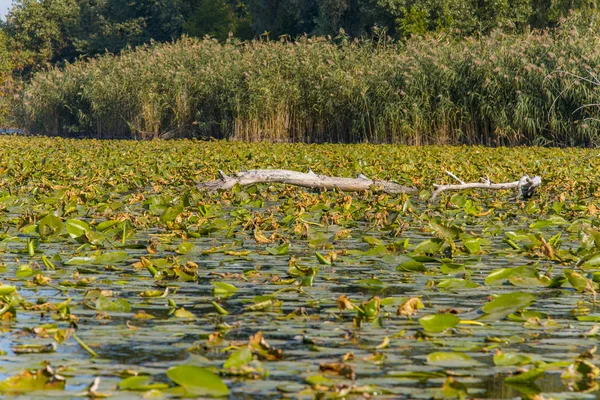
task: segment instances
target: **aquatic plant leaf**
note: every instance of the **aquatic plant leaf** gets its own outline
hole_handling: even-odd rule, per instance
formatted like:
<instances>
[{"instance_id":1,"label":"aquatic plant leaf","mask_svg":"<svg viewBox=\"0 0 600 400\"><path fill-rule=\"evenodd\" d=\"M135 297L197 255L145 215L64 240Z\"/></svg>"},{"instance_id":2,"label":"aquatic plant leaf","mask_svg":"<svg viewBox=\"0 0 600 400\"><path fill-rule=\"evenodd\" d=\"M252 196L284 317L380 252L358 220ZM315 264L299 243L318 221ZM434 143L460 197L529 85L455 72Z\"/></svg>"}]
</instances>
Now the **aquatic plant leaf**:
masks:
<instances>
[{"instance_id":1,"label":"aquatic plant leaf","mask_svg":"<svg viewBox=\"0 0 600 400\"><path fill-rule=\"evenodd\" d=\"M382 241L381 240L374 237L368 236L364 236L360 239L365 242L372 246L380 246L382 245Z\"/></svg>"},{"instance_id":2,"label":"aquatic plant leaf","mask_svg":"<svg viewBox=\"0 0 600 400\"><path fill-rule=\"evenodd\" d=\"M282 245L275 247L267 247L265 250L270 254L275 256L280 255L284 255L289 254L290 243L283 243Z\"/></svg>"},{"instance_id":3,"label":"aquatic plant leaf","mask_svg":"<svg viewBox=\"0 0 600 400\"><path fill-rule=\"evenodd\" d=\"M506 353L499 351L493 357L494 364L497 366L518 366L528 364L532 361L531 357L524 355L516 353Z\"/></svg>"},{"instance_id":4,"label":"aquatic plant leaf","mask_svg":"<svg viewBox=\"0 0 600 400\"><path fill-rule=\"evenodd\" d=\"M444 239L427 239L418 244L413 251L413 254L418 255L432 255L438 253L441 249L444 243Z\"/></svg>"},{"instance_id":5,"label":"aquatic plant leaf","mask_svg":"<svg viewBox=\"0 0 600 400\"><path fill-rule=\"evenodd\" d=\"M409 317L413 315L420 309L424 308L424 305L422 301L419 297L413 297L404 301L398 308L396 314L398 315L405 316Z\"/></svg>"},{"instance_id":6,"label":"aquatic plant leaf","mask_svg":"<svg viewBox=\"0 0 600 400\"><path fill-rule=\"evenodd\" d=\"M222 366L226 369L235 368L239 368L251 362L252 360L252 353L249 347L246 346L232 353Z\"/></svg>"},{"instance_id":7,"label":"aquatic plant leaf","mask_svg":"<svg viewBox=\"0 0 600 400\"><path fill-rule=\"evenodd\" d=\"M119 382L118 387L119 390L142 391L158 390L162 390L167 389L170 385L163 383L150 383L153 377L146 375L139 375L128 377Z\"/></svg>"},{"instance_id":8,"label":"aquatic plant leaf","mask_svg":"<svg viewBox=\"0 0 600 400\"><path fill-rule=\"evenodd\" d=\"M460 290L478 288L480 285L475 282L466 279L452 278L447 278L449 279L444 279L440 281L437 285L438 289L453 290Z\"/></svg>"},{"instance_id":9,"label":"aquatic plant leaf","mask_svg":"<svg viewBox=\"0 0 600 400\"><path fill-rule=\"evenodd\" d=\"M588 381L597 379L600 374L600 369L589 360L582 359L578 359L565 370L561 375L561 379L575 381L577 382L582 381Z\"/></svg>"},{"instance_id":10,"label":"aquatic plant leaf","mask_svg":"<svg viewBox=\"0 0 600 400\"><path fill-rule=\"evenodd\" d=\"M4 381L0 382L0 393L11 394L16 394L47 390L64 390L66 381L65 378L59 375L48 365L40 370L26 370L17 375L6 378Z\"/></svg>"},{"instance_id":11,"label":"aquatic plant leaf","mask_svg":"<svg viewBox=\"0 0 600 400\"><path fill-rule=\"evenodd\" d=\"M184 242L179 244L176 250L177 253L183 255L191 253L195 250L196 247L194 243L188 242Z\"/></svg>"},{"instance_id":12,"label":"aquatic plant leaf","mask_svg":"<svg viewBox=\"0 0 600 400\"><path fill-rule=\"evenodd\" d=\"M16 292L16 287L12 286L4 285L0 285L0 296L3 296L11 294L15 292Z\"/></svg>"},{"instance_id":13,"label":"aquatic plant leaf","mask_svg":"<svg viewBox=\"0 0 600 400\"><path fill-rule=\"evenodd\" d=\"M439 366L447 368L465 368L479 366L482 364L473 358L464 353L460 352L433 352L427 355L427 363L431 365Z\"/></svg>"},{"instance_id":14,"label":"aquatic plant leaf","mask_svg":"<svg viewBox=\"0 0 600 400\"><path fill-rule=\"evenodd\" d=\"M456 315L450 314L431 314L422 317L419 319L419 323L426 332L437 333L443 332L447 329L452 328L456 326L460 323L460 319Z\"/></svg>"},{"instance_id":15,"label":"aquatic plant leaf","mask_svg":"<svg viewBox=\"0 0 600 400\"><path fill-rule=\"evenodd\" d=\"M357 286L365 287L370 288L383 288L387 286L389 286L381 280L376 278L372 278L370 279L362 279L355 282Z\"/></svg>"},{"instance_id":16,"label":"aquatic plant leaf","mask_svg":"<svg viewBox=\"0 0 600 400\"><path fill-rule=\"evenodd\" d=\"M276 349L271 346L264 338L263 334L259 332L249 338L248 346L253 353L258 355L261 359L273 361L281 360L283 357L283 351L280 349Z\"/></svg>"},{"instance_id":17,"label":"aquatic plant leaf","mask_svg":"<svg viewBox=\"0 0 600 400\"><path fill-rule=\"evenodd\" d=\"M403 262L395 268L399 271L410 272L423 272L427 271L427 269L423 263L410 258Z\"/></svg>"},{"instance_id":18,"label":"aquatic plant leaf","mask_svg":"<svg viewBox=\"0 0 600 400\"><path fill-rule=\"evenodd\" d=\"M101 222L97 225L96 226L96 230L100 232L103 232L113 227L119 223L119 221L117 220L108 220L106 221Z\"/></svg>"},{"instance_id":19,"label":"aquatic plant leaf","mask_svg":"<svg viewBox=\"0 0 600 400\"><path fill-rule=\"evenodd\" d=\"M239 289L233 285L229 284L230 283L214 281L210 283L213 287L213 294L217 296L232 295L236 293Z\"/></svg>"},{"instance_id":20,"label":"aquatic plant leaf","mask_svg":"<svg viewBox=\"0 0 600 400\"><path fill-rule=\"evenodd\" d=\"M190 365L183 365L169 368L166 372L169 379L185 389L186 395L201 396L224 397L230 394L229 388L224 383L219 376L202 367Z\"/></svg>"},{"instance_id":21,"label":"aquatic plant leaf","mask_svg":"<svg viewBox=\"0 0 600 400\"><path fill-rule=\"evenodd\" d=\"M465 264L443 262L440 266L440 271L444 274L450 275L451 274L457 274L462 273L466 271Z\"/></svg>"},{"instance_id":22,"label":"aquatic plant leaf","mask_svg":"<svg viewBox=\"0 0 600 400\"><path fill-rule=\"evenodd\" d=\"M55 236L59 236L63 234L65 230L65 226L61 219L52 214L48 214L39 221L37 230L43 240L44 238Z\"/></svg>"},{"instance_id":23,"label":"aquatic plant leaf","mask_svg":"<svg viewBox=\"0 0 600 400\"><path fill-rule=\"evenodd\" d=\"M467 398L468 394L468 387L466 384L458 382L454 377L448 377L444 382L440 391L442 398L447 399L452 399L457 398L461 400Z\"/></svg>"},{"instance_id":24,"label":"aquatic plant leaf","mask_svg":"<svg viewBox=\"0 0 600 400\"><path fill-rule=\"evenodd\" d=\"M318 252L315 252L315 255L319 263L319 264L326 265L331 265L331 261L322 255Z\"/></svg>"},{"instance_id":25,"label":"aquatic plant leaf","mask_svg":"<svg viewBox=\"0 0 600 400\"><path fill-rule=\"evenodd\" d=\"M529 293L516 292L512 293L504 294L497 297L484 305L481 310L486 314L478 319L485 321L499 320L514 312L524 308L528 306L536 300L536 296Z\"/></svg>"},{"instance_id":26,"label":"aquatic plant leaf","mask_svg":"<svg viewBox=\"0 0 600 400\"><path fill-rule=\"evenodd\" d=\"M582 276L581 274L569 269L565 269L564 274L567 279L573 288L575 288L578 292L582 292L586 290L590 290L590 291L594 290L595 286L593 282L589 279Z\"/></svg>"},{"instance_id":27,"label":"aquatic plant leaf","mask_svg":"<svg viewBox=\"0 0 600 400\"><path fill-rule=\"evenodd\" d=\"M90 231L90 227L88 223L84 221L72 219L70 219L65 222L67 231L73 239L78 239L86 235Z\"/></svg>"},{"instance_id":28,"label":"aquatic plant leaf","mask_svg":"<svg viewBox=\"0 0 600 400\"><path fill-rule=\"evenodd\" d=\"M166 223L174 221L177 217L177 216L183 212L183 208L182 204L177 206L171 207L166 208L162 213L160 217L160 221L164 223Z\"/></svg>"},{"instance_id":29,"label":"aquatic plant leaf","mask_svg":"<svg viewBox=\"0 0 600 400\"><path fill-rule=\"evenodd\" d=\"M182 307L174 311L174 314L173 314L176 318L185 319L195 319L195 315L191 312L187 310L183 307Z\"/></svg>"},{"instance_id":30,"label":"aquatic plant leaf","mask_svg":"<svg viewBox=\"0 0 600 400\"><path fill-rule=\"evenodd\" d=\"M506 383L513 383L517 384L526 383L530 383L540 378L544 374L545 370L542 368L533 368L521 373L507 377L505 380Z\"/></svg>"},{"instance_id":31,"label":"aquatic plant leaf","mask_svg":"<svg viewBox=\"0 0 600 400\"><path fill-rule=\"evenodd\" d=\"M463 240L463 244L467 250L469 254L479 254L481 251L482 239L478 238L471 238L469 239Z\"/></svg>"},{"instance_id":32,"label":"aquatic plant leaf","mask_svg":"<svg viewBox=\"0 0 600 400\"><path fill-rule=\"evenodd\" d=\"M98 265L117 264L125 261L130 257L126 251L112 251L110 252L106 252L99 255L95 257L92 263Z\"/></svg>"},{"instance_id":33,"label":"aquatic plant leaf","mask_svg":"<svg viewBox=\"0 0 600 400\"><path fill-rule=\"evenodd\" d=\"M123 312L131 312L131 305L126 299L120 298L113 301L109 299L102 295L99 295L95 302L95 306L96 310L100 311Z\"/></svg>"}]
</instances>

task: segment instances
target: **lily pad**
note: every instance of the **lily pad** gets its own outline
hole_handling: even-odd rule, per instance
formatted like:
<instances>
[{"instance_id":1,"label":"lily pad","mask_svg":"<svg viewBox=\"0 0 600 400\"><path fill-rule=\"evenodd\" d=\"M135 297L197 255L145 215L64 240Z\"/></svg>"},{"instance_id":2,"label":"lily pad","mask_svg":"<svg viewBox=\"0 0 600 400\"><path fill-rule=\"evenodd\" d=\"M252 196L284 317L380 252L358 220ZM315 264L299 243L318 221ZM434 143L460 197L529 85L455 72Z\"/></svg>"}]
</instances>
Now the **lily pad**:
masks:
<instances>
[{"instance_id":1,"label":"lily pad","mask_svg":"<svg viewBox=\"0 0 600 400\"><path fill-rule=\"evenodd\" d=\"M169 368L166 372L167 376L175 383L179 385L185 389L187 395L200 396L222 397L227 396L231 393L227 387L223 382L219 376L204 368L190 365L184 365Z\"/></svg>"}]
</instances>

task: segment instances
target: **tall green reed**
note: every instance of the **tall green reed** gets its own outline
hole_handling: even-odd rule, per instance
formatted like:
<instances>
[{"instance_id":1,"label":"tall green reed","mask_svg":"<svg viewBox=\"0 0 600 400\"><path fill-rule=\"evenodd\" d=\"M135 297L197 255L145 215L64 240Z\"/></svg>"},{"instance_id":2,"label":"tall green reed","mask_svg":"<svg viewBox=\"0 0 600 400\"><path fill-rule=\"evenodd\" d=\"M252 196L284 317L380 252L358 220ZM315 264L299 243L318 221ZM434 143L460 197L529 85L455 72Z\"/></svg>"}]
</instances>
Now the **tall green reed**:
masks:
<instances>
[{"instance_id":1,"label":"tall green reed","mask_svg":"<svg viewBox=\"0 0 600 400\"><path fill-rule=\"evenodd\" d=\"M20 113L22 125L33 132L46 134L147 139L159 137L210 137L252 141L301 142L360 142L422 144L549 145L600 145L597 108L580 106L598 102L600 87L577 77L600 72L600 50L597 33L565 26L554 31L542 31L519 35L496 32L484 37L459 39L443 35L413 38L404 43L351 41L335 42L322 38L300 38L295 41L261 41L220 43L214 40L184 38L172 44L149 45L115 55L106 55L37 74L25 88Z\"/></svg>"}]
</instances>

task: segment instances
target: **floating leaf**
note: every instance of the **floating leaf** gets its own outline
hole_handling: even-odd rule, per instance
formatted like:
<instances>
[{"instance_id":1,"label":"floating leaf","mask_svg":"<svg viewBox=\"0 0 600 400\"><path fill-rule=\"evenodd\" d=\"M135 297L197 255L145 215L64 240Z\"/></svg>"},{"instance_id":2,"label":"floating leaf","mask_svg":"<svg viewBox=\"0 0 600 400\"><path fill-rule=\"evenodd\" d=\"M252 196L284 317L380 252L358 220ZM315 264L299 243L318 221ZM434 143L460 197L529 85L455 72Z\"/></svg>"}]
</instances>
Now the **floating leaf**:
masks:
<instances>
[{"instance_id":1,"label":"floating leaf","mask_svg":"<svg viewBox=\"0 0 600 400\"><path fill-rule=\"evenodd\" d=\"M183 242L178 245L176 252L183 255L188 254L194 251L196 247L194 243L188 242Z\"/></svg>"},{"instance_id":2,"label":"floating leaf","mask_svg":"<svg viewBox=\"0 0 600 400\"><path fill-rule=\"evenodd\" d=\"M169 368L166 373L171 380L185 389L187 395L220 397L229 396L230 392L228 388L223 382L220 377L204 368L190 365L183 365Z\"/></svg>"},{"instance_id":3,"label":"floating leaf","mask_svg":"<svg viewBox=\"0 0 600 400\"><path fill-rule=\"evenodd\" d=\"M114 251L110 252L106 252L101 254L94 258L92 263L98 265L102 265L115 264L123 262L129 258L128 252L123 251Z\"/></svg>"},{"instance_id":4,"label":"floating leaf","mask_svg":"<svg viewBox=\"0 0 600 400\"><path fill-rule=\"evenodd\" d=\"M160 220L161 222L166 223L174 221L177 217L177 216L183 212L183 207L182 205L178 205L178 206L166 208L162 214L161 213Z\"/></svg>"},{"instance_id":5,"label":"floating leaf","mask_svg":"<svg viewBox=\"0 0 600 400\"><path fill-rule=\"evenodd\" d=\"M505 383L530 383L536 380L541 377L544 373L544 369L540 368L533 368L529 370L506 378L505 379Z\"/></svg>"},{"instance_id":6,"label":"floating leaf","mask_svg":"<svg viewBox=\"0 0 600 400\"><path fill-rule=\"evenodd\" d=\"M65 231L65 227L61 219L51 214L48 214L38 222L38 232L43 239L49 237L62 235Z\"/></svg>"},{"instance_id":7,"label":"floating leaf","mask_svg":"<svg viewBox=\"0 0 600 400\"><path fill-rule=\"evenodd\" d=\"M437 285L438 289L453 290L460 290L478 288L480 285L470 280L465 279L453 278L445 279L440 281Z\"/></svg>"},{"instance_id":8,"label":"floating leaf","mask_svg":"<svg viewBox=\"0 0 600 400\"><path fill-rule=\"evenodd\" d=\"M454 398L463 399L467 398L468 394L468 386L455 380L453 377L448 377L444 382L441 389L441 394L444 399L452 399Z\"/></svg>"},{"instance_id":9,"label":"floating leaf","mask_svg":"<svg viewBox=\"0 0 600 400\"><path fill-rule=\"evenodd\" d=\"M444 242L444 240L440 239L428 239L421 242L413 251L414 254L419 255L430 255L438 253L441 249Z\"/></svg>"},{"instance_id":10,"label":"floating leaf","mask_svg":"<svg viewBox=\"0 0 600 400\"><path fill-rule=\"evenodd\" d=\"M463 243L466 249L469 254L477 254L481 252L481 249L482 239L478 238L472 238L464 240L463 239Z\"/></svg>"},{"instance_id":11,"label":"floating leaf","mask_svg":"<svg viewBox=\"0 0 600 400\"><path fill-rule=\"evenodd\" d=\"M285 243L281 245L276 247L267 247L266 250L269 254L274 255L284 255L289 254L290 243Z\"/></svg>"},{"instance_id":12,"label":"floating leaf","mask_svg":"<svg viewBox=\"0 0 600 400\"><path fill-rule=\"evenodd\" d=\"M90 227L88 223L84 221L78 220L70 219L66 221L66 229L70 236L74 239L78 239L85 235L90 231Z\"/></svg>"},{"instance_id":13,"label":"floating leaf","mask_svg":"<svg viewBox=\"0 0 600 400\"><path fill-rule=\"evenodd\" d=\"M318 252L315 252L316 257L319 263L319 264L326 265L331 265L331 261L330 260L326 258Z\"/></svg>"},{"instance_id":14,"label":"floating leaf","mask_svg":"<svg viewBox=\"0 0 600 400\"><path fill-rule=\"evenodd\" d=\"M497 366L518 366L528 364L532 361L531 357L524 355L516 353L506 353L499 351L493 357L494 364Z\"/></svg>"},{"instance_id":15,"label":"floating leaf","mask_svg":"<svg viewBox=\"0 0 600 400\"><path fill-rule=\"evenodd\" d=\"M414 297L406 300L398 307L397 311L397 315L407 316L409 317L415 314L418 309L424 308L424 305L420 298Z\"/></svg>"},{"instance_id":16,"label":"floating leaf","mask_svg":"<svg viewBox=\"0 0 600 400\"><path fill-rule=\"evenodd\" d=\"M434 352L427 355L427 363L431 365L439 366L447 368L465 368L477 366L482 364L471 357L463 353L459 352Z\"/></svg>"},{"instance_id":17,"label":"floating leaf","mask_svg":"<svg viewBox=\"0 0 600 400\"><path fill-rule=\"evenodd\" d=\"M571 270L565 269L564 274L567 279L573 288L575 288L578 292L582 292L586 290L592 291L595 290L595 284L589 279L582 276L581 274Z\"/></svg>"},{"instance_id":18,"label":"floating leaf","mask_svg":"<svg viewBox=\"0 0 600 400\"><path fill-rule=\"evenodd\" d=\"M195 319L195 315L189 311L182 307L176 310L175 309L174 315L176 318L185 319Z\"/></svg>"},{"instance_id":19,"label":"floating leaf","mask_svg":"<svg viewBox=\"0 0 600 400\"><path fill-rule=\"evenodd\" d=\"M3 296L11 294L15 292L16 292L16 288L14 286L0 285L0 296Z\"/></svg>"},{"instance_id":20,"label":"floating leaf","mask_svg":"<svg viewBox=\"0 0 600 400\"><path fill-rule=\"evenodd\" d=\"M460 323L460 319L456 315L450 314L432 314L424 316L419 319L419 323L426 332L437 333L443 332L447 329L452 328L456 326Z\"/></svg>"},{"instance_id":21,"label":"floating leaf","mask_svg":"<svg viewBox=\"0 0 600 400\"><path fill-rule=\"evenodd\" d=\"M250 349L246 346L232 353L222 366L226 369L235 368L239 368L251 362L252 360L252 353Z\"/></svg>"},{"instance_id":22,"label":"floating leaf","mask_svg":"<svg viewBox=\"0 0 600 400\"><path fill-rule=\"evenodd\" d=\"M95 302L95 306L96 310L100 311L123 312L131 312L131 307L130 303L126 300L121 298L112 301L102 295L99 295Z\"/></svg>"},{"instance_id":23,"label":"floating leaf","mask_svg":"<svg viewBox=\"0 0 600 400\"><path fill-rule=\"evenodd\" d=\"M427 269L422 262L417 261L411 258L408 258L408 259L404 261L399 265L395 268L399 271L410 272L423 272L427 271Z\"/></svg>"},{"instance_id":24,"label":"floating leaf","mask_svg":"<svg viewBox=\"0 0 600 400\"><path fill-rule=\"evenodd\" d=\"M37 391L50 390L64 390L66 381L65 378L55 373L55 372L48 364L46 367L39 370L26 370L15 376L10 377L1 382L0 383L0 393L13 394L25 393Z\"/></svg>"},{"instance_id":25,"label":"floating leaf","mask_svg":"<svg viewBox=\"0 0 600 400\"><path fill-rule=\"evenodd\" d=\"M480 320L490 321L495 320L500 320L507 316L507 315L524 308L528 306L535 301L536 296L532 294L520 292L515 292L498 296L483 306L482 310L486 315L482 316Z\"/></svg>"},{"instance_id":26,"label":"floating leaf","mask_svg":"<svg viewBox=\"0 0 600 400\"><path fill-rule=\"evenodd\" d=\"M156 390L154 389L162 390L166 389L170 386L168 384L160 383L149 383L153 379L147 375L139 375L137 376L133 376L123 379L118 385L119 390L143 391Z\"/></svg>"},{"instance_id":27,"label":"floating leaf","mask_svg":"<svg viewBox=\"0 0 600 400\"><path fill-rule=\"evenodd\" d=\"M234 294L238 291L238 288L233 285L224 282L212 281L211 284L213 287L213 294L216 296L230 296Z\"/></svg>"}]
</instances>

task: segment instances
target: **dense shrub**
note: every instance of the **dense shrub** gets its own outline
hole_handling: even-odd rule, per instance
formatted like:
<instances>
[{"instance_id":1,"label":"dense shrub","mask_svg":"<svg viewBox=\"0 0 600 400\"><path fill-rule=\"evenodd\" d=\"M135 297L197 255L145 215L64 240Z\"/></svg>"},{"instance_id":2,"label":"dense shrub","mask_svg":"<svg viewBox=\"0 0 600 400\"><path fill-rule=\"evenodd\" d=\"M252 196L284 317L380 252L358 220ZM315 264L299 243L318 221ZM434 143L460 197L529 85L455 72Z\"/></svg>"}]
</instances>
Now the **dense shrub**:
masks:
<instances>
[{"instance_id":1,"label":"dense shrub","mask_svg":"<svg viewBox=\"0 0 600 400\"><path fill-rule=\"evenodd\" d=\"M184 38L172 44L158 44L127 51L118 56L110 55L37 74L25 89L21 122L34 133L130 138L179 137L209 137L250 140L328 142L461 143L495 145L539 144L548 145L599 145L597 108L580 106L599 102L600 88L593 79L600 66L599 35L565 26L553 32L542 31L519 35L497 32L485 37L458 39L444 35L413 38L403 43L388 42L333 41L322 38L302 38L296 41L261 41L220 43L214 40Z\"/></svg>"}]
</instances>

